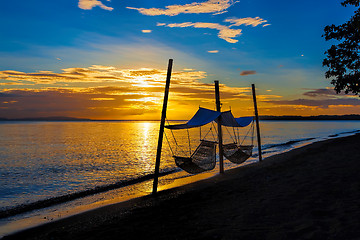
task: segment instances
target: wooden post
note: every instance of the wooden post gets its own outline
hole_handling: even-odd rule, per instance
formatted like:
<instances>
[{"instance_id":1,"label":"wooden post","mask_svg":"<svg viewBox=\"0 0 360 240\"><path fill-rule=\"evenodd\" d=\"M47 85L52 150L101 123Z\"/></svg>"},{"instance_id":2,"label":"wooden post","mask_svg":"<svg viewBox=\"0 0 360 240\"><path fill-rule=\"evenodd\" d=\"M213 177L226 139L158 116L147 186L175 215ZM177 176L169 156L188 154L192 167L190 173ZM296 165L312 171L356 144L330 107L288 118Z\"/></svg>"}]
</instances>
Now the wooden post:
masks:
<instances>
[{"instance_id":1,"label":"wooden post","mask_svg":"<svg viewBox=\"0 0 360 240\"><path fill-rule=\"evenodd\" d=\"M259 161L262 161L261 141L260 134L259 120L258 113L257 104L256 99L255 86L256 85L252 84L252 90L254 106L255 114L256 125L257 133L258 149Z\"/></svg>"},{"instance_id":2,"label":"wooden post","mask_svg":"<svg viewBox=\"0 0 360 240\"><path fill-rule=\"evenodd\" d=\"M167 106L168 98L170 83L172 67L173 63L173 59L169 59L168 66L166 82L164 98L162 111L160 127L159 134L158 142L156 159L155 168L154 178L153 185L153 189L152 193L155 194L157 193L158 180L160 167L160 163L162 147L164 129L165 123Z\"/></svg>"},{"instance_id":3,"label":"wooden post","mask_svg":"<svg viewBox=\"0 0 360 240\"><path fill-rule=\"evenodd\" d=\"M223 149L222 134L221 119L219 115L218 120L218 131L219 149L219 157L220 173L224 173ZM221 112L220 94L219 89L219 81L214 81L215 83L215 90L216 104L216 108L218 112Z\"/></svg>"}]
</instances>

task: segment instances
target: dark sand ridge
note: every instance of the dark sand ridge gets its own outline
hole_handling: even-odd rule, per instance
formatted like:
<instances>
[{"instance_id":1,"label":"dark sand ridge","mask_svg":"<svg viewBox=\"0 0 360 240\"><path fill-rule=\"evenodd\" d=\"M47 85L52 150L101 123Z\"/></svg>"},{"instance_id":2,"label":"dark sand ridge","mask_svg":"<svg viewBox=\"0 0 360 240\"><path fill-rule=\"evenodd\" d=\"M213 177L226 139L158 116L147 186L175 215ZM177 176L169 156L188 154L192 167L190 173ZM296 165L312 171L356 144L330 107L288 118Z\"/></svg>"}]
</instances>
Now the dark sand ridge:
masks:
<instances>
[{"instance_id":1,"label":"dark sand ridge","mask_svg":"<svg viewBox=\"0 0 360 240\"><path fill-rule=\"evenodd\" d=\"M224 174L184 186L160 192L156 197L148 196L100 208L15 234L3 239L263 239L360 239L360 134L352 136L328 140L316 143L265 159L262 163L253 164L230 170Z\"/></svg>"}]
</instances>

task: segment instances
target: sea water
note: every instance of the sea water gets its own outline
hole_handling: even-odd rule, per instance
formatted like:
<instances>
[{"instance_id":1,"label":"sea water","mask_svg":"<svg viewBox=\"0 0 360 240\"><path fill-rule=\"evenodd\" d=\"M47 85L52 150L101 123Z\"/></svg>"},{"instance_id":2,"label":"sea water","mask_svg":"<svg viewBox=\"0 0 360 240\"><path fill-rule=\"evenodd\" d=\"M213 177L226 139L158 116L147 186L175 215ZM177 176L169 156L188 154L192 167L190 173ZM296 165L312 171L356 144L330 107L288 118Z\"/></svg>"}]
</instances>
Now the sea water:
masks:
<instances>
[{"instance_id":1,"label":"sea water","mask_svg":"<svg viewBox=\"0 0 360 240\"><path fill-rule=\"evenodd\" d=\"M139 184L153 173L154 169L159 129L159 121L95 121L73 122L0 122L0 213L23 206L30 206L25 212L34 208L42 208L36 204L45 200L51 205L51 200L76 193L83 193L73 199L85 197L109 186L113 189L119 188L117 192L125 192L129 195L139 192L146 194L151 191L151 184ZM261 133L262 149L264 157L290 150L296 147L320 140L353 134L360 131L360 121L261 121ZM200 139L216 140L216 125L209 124L205 127L187 130L166 130L163 145L161 163L161 172L168 175L164 176L159 185L170 182L177 178L185 178L190 175L177 168L173 160L172 155L189 156L199 143ZM232 128L223 128L224 143L236 141L256 145L257 141L253 128L249 126L238 131ZM255 147L253 156L245 164L257 162L257 148ZM225 169L237 166L225 160ZM135 185L121 190L121 185L128 183ZM4 217L0 224L8 224Z\"/></svg>"}]
</instances>

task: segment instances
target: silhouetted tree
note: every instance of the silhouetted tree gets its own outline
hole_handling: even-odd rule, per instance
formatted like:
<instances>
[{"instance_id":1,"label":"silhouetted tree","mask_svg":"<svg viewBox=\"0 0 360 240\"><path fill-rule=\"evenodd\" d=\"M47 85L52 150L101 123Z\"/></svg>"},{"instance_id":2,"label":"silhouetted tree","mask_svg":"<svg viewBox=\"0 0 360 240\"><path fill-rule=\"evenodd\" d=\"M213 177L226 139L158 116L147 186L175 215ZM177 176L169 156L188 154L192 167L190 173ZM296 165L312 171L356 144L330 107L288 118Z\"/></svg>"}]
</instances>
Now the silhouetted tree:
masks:
<instances>
[{"instance_id":1,"label":"silhouetted tree","mask_svg":"<svg viewBox=\"0 0 360 240\"><path fill-rule=\"evenodd\" d=\"M329 69L325 74L325 78L332 78L331 82L334 86L335 91L338 93L344 90L346 94L350 92L356 94L360 94L360 6L360 0L346 0L341 3L342 6L352 5L358 7L349 21L341 25L337 26L333 25L327 26L324 29L325 34L323 36L327 40L335 39L341 42L336 45L333 45L324 53L328 55L323 61L323 66L327 66Z\"/></svg>"}]
</instances>

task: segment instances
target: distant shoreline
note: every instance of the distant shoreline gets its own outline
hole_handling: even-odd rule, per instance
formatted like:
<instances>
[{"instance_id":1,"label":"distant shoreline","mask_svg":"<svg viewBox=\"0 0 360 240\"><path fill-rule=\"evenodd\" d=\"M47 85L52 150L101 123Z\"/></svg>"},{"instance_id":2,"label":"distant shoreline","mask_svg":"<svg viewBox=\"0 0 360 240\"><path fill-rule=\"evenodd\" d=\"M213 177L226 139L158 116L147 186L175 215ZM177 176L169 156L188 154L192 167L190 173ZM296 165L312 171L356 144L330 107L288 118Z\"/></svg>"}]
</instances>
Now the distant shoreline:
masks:
<instances>
[{"instance_id":1,"label":"distant shoreline","mask_svg":"<svg viewBox=\"0 0 360 240\"><path fill-rule=\"evenodd\" d=\"M280 121L278 120L293 121L300 121L304 120L308 121L324 120L360 120L360 115L354 115L329 115L309 116L259 116L260 120L275 120Z\"/></svg>"},{"instance_id":2,"label":"distant shoreline","mask_svg":"<svg viewBox=\"0 0 360 240\"><path fill-rule=\"evenodd\" d=\"M360 120L360 115L356 114L352 114L350 115L330 115L308 116L259 116L260 120L281 121L322 121L326 120L326 121L349 120ZM23 121L45 121L43 122L67 121L72 122L76 121L103 122L112 122L135 121L161 121L159 120L113 120L115 119L102 120L82 118L67 117L59 116L54 117L50 117L30 118L16 118L18 119L10 118L0 118L0 122L7 121L12 121L16 122ZM186 121L184 120L170 120L173 121Z\"/></svg>"}]
</instances>

